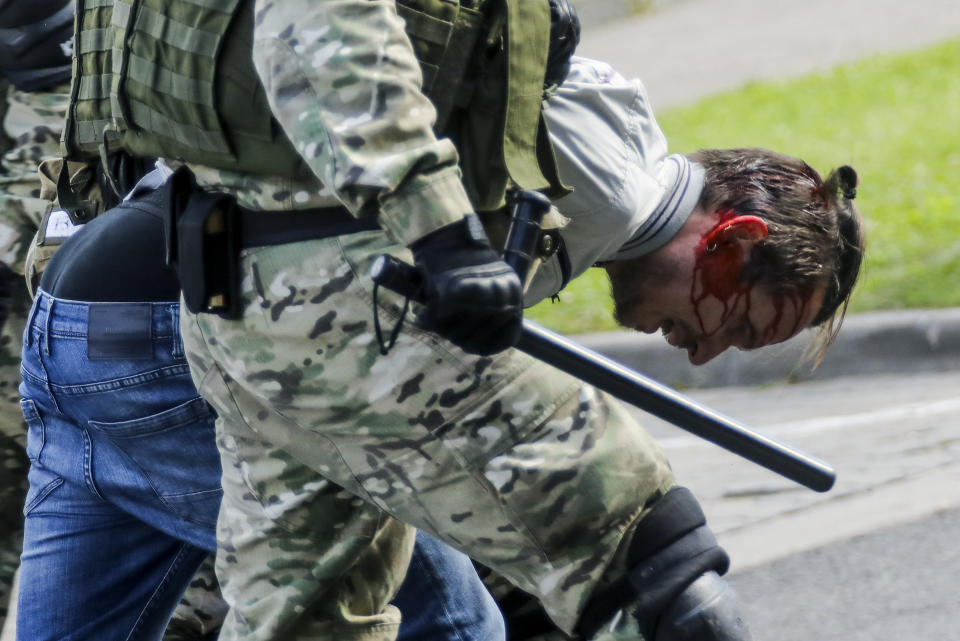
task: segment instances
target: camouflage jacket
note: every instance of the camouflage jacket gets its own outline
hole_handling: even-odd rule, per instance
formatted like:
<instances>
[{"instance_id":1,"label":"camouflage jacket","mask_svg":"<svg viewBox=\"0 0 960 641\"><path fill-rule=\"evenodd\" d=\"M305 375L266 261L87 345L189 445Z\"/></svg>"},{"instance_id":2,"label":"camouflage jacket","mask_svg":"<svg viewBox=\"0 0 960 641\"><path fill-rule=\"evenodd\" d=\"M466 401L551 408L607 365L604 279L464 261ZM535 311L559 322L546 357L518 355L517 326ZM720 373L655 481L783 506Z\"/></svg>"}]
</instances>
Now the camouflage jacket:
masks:
<instances>
[{"instance_id":1,"label":"camouflage jacket","mask_svg":"<svg viewBox=\"0 0 960 641\"><path fill-rule=\"evenodd\" d=\"M264 85L273 114L317 178L301 178L252 176L193 166L200 182L236 194L242 204L259 209L303 208L343 203L357 216L379 211L381 225L405 245L444 225L459 220L473 209L460 179L457 151L448 139L438 139L432 130L436 110L421 91L421 70L393 3L331 0L257 0L253 60Z\"/></svg>"}]
</instances>

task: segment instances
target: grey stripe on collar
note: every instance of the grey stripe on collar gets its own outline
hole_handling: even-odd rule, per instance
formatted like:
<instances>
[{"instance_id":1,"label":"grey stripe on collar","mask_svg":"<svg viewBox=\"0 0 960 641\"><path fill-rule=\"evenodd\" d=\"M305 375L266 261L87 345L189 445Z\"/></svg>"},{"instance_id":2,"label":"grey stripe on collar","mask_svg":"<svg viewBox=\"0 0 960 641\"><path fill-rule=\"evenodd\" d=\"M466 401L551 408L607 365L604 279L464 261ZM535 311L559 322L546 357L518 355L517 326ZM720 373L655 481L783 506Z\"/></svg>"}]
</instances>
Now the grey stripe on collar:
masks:
<instances>
[{"instance_id":1,"label":"grey stripe on collar","mask_svg":"<svg viewBox=\"0 0 960 641\"><path fill-rule=\"evenodd\" d=\"M684 155L674 154L667 157L662 167L662 180L668 187L658 206L616 253L615 259L629 259L648 254L668 243L681 228L698 203L704 185L705 171L701 165L690 162Z\"/></svg>"}]
</instances>

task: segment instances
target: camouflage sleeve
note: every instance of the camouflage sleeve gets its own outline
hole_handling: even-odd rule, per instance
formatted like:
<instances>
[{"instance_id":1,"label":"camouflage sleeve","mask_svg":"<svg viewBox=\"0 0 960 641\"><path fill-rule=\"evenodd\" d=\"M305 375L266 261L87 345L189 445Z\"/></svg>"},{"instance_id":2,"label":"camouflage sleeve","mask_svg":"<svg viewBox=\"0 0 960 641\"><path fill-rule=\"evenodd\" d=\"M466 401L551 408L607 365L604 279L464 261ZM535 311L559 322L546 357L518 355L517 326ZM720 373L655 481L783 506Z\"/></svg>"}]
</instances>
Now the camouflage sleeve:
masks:
<instances>
[{"instance_id":1,"label":"camouflage sleeve","mask_svg":"<svg viewBox=\"0 0 960 641\"><path fill-rule=\"evenodd\" d=\"M420 90L422 82L420 69L393 2L371 2L367 0L257 0L254 39L254 61L277 120L322 183L358 217L379 212L381 224L405 245L439 227L458 220L472 208L460 179L456 150L448 139L438 139L431 130L436 111Z\"/></svg>"}]
</instances>

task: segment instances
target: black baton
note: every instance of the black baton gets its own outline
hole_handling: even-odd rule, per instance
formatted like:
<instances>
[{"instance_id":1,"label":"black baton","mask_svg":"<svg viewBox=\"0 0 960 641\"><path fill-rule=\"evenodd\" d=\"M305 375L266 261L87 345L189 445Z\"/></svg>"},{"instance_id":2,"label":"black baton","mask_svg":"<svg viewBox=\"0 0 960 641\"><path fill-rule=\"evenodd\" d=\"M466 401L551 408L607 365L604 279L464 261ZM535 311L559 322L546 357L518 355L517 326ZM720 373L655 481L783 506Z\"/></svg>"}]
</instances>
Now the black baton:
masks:
<instances>
[{"instance_id":1,"label":"black baton","mask_svg":"<svg viewBox=\"0 0 960 641\"><path fill-rule=\"evenodd\" d=\"M752 430L666 386L524 318L521 335L516 348L617 398L815 491L826 492L834 485L836 475L834 470L824 462ZM515 191L508 196L512 217L503 258L524 280L533 261L542 220L550 206L549 198L535 191ZM379 257L372 268L372 277L377 283L411 299L422 303L421 277L415 268L390 255Z\"/></svg>"},{"instance_id":2,"label":"black baton","mask_svg":"<svg viewBox=\"0 0 960 641\"><path fill-rule=\"evenodd\" d=\"M525 318L520 339L516 348L615 397L815 491L826 492L834 485L836 472L824 462L752 430L665 386ZM372 269L373 279L382 286L415 300L422 298L419 271L389 254L378 258Z\"/></svg>"}]
</instances>

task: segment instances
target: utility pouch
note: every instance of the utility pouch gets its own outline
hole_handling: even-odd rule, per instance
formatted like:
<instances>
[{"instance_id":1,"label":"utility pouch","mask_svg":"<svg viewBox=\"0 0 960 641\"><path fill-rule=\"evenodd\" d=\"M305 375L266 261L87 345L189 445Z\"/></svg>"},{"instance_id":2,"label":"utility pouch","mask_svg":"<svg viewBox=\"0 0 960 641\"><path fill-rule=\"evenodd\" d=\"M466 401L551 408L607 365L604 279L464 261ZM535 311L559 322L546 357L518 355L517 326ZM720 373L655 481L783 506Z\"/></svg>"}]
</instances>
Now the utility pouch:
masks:
<instances>
[{"instance_id":1,"label":"utility pouch","mask_svg":"<svg viewBox=\"0 0 960 641\"><path fill-rule=\"evenodd\" d=\"M96 182L97 167L93 164L68 162L62 159L50 159L42 162L38 169L41 182L41 197L52 201L42 219L36 235L36 246L58 246L103 210L99 188Z\"/></svg>"},{"instance_id":2,"label":"utility pouch","mask_svg":"<svg viewBox=\"0 0 960 641\"><path fill-rule=\"evenodd\" d=\"M237 262L239 251L238 235L239 229L235 198L229 195L194 189L176 220L176 232L175 236L176 256L175 262L186 307L193 313L212 313L228 319L238 319L241 315L240 279Z\"/></svg>"},{"instance_id":3,"label":"utility pouch","mask_svg":"<svg viewBox=\"0 0 960 641\"><path fill-rule=\"evenodd\" d=\"M39 164L38 171L41 188L40 198L52 201L41 221L37 233L32 240L25 259L24 272L29 293L34 296L45 268L62 243L103 210L102 200L96 175L97 167L95 163L70 162L60 159L46 159Z\"/></svg>"}]
</instances>

